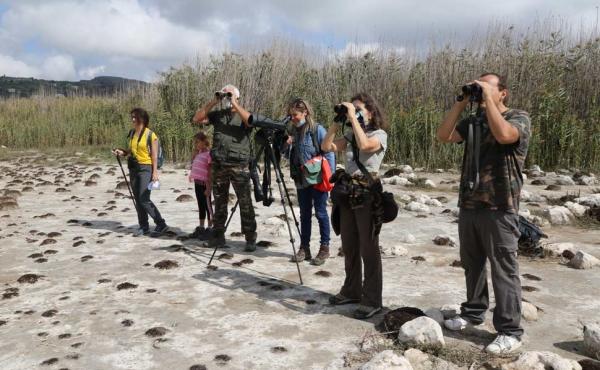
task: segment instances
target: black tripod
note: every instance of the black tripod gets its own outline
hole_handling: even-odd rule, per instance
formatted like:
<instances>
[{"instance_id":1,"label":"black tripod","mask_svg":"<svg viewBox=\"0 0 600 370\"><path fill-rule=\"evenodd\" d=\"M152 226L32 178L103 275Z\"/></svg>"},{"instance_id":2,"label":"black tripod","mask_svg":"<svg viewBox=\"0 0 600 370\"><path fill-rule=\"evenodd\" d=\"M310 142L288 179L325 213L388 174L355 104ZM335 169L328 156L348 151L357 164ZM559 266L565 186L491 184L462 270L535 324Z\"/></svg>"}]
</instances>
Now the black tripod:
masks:
<instances>
[{"instance_id":1,"label":"black tripod","mask_svg":"<svg viewBox=\"0 0 600 370\"><path fill-rule=\"evenodd\" d=\"M480 179L479 169L480 165L479 161L482 130L482 115L483 111L479 102L477 102L477 108L473 110L474 100L470 99L470 104L468 122L468 135L466 152L465 171L466 176L464 180L470 192L474 192L479 187Z\"/></svg>"},{"instance_id":2,"label":"black tripod","mask_svg":"<svg viewBox=\"0 0 600 370\"><path fill-rule=\"evenodd\" d=\"M279 161L277 159L274 148L274 132L270 129L262 129L257 132L257 136L263 141L256 157L255 164L264 153L263 191L265 197L262 203L268 206L272 201L270 185L271 183L271 172L270 167L273 166L273 168L280 195L281 201L285 216L285 220L287 227L294 258L299 276L300 284L303 285L303 282L298 262L296 258L295 240L293 234L288 215L288 205L290 206L290 210L299 235L300 235L299 223L294 212L288 189L283 179L283 176ZM234 213L238 206L238 200L232 209L231 213L225 226L226 231ZM208 263L210 265L216 253L218 246L216 246Z\"/></svg>"}]
</instances>

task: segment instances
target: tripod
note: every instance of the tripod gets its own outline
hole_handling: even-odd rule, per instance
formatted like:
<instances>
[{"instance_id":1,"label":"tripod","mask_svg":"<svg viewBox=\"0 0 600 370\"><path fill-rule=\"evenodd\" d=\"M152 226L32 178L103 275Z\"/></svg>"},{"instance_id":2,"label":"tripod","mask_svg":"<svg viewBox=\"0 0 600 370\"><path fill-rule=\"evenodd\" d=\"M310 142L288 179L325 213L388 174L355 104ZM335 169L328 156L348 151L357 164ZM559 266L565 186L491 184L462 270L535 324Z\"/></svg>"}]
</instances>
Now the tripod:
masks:
<instances>
[{"instance_id":1,"label":"tripod","mask_svg":"<svg viewBox=\"0 0 600 370\"><path fill-rule=\"evenodd\" d=\"M275 173L276 182L279 190L281 201L285 216L285 220L294 256L296 256L295 240L293 234L288 215L288 204L299 235L300 235L299 223L294 212L288 189L286 185L283 181L283 174L278 160L275 154L273 139L274 134L273 130L267 129L262 129L257 133L264 141L256 156L257 160L263 153L264 156L263 190L270 190L271 176L270 168L271 164ZM239 201L236 201L225 227L226 231L234 213L238 206ZM302 275L299 268L299 264L296 258L294 258L299 276L300 284L303 285ZM266 205L270 204L270 197L267 197L267 191L264 191L265 201L262 203ZM218 246L216 246L208 263L210 265L216 253Z\"/></svg>"}]
</instances>

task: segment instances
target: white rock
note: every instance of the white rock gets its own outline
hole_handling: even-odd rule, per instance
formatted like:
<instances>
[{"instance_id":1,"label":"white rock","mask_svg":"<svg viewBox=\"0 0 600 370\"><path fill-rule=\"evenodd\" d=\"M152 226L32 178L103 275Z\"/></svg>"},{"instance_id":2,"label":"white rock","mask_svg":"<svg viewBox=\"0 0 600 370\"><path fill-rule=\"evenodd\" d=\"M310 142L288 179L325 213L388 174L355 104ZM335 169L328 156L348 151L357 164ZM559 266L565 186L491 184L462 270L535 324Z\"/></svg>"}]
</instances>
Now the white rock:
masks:
<instances>
[{"instance_id":1,"label":"white rock","mask_svg":"<svg viewBox=\"0 0 600 370\"><path fill-rule=\"evenodd\" d=\"M397 245L382 249L382 253L387 256L394 257L404 256L408 255L408 250L404 247L400 245Z\"/></svg>"},{"instance_id":2,"label":"white rock","mask_svg":"<svg viewBox=\"0 0 600 370\"><path fill-rule=\"evenodd\" d=\"M578 269L590 269L596 266L600 265L600 260L594 256L591 255L582 251L578 251L575 255L569 262L568 266Z\"/></svg>"},{"instance_id":3,"label":"white rock","mask_svg":"<svg viewBox=\"0 0 600 370\"><path fill-rule=\"evenodd\" d=\"M518 213L521 216L527 219L531 216L531 213L529 209L521 208Z\"/></svg>"},{"instance_id":4,"label":"white rock","mask_svg":"<svg viewBox=\"0 0 600 370\"><path fill-rule=\"evenodd\" d=\"M543 210L543 214L550 222L553 225L567 225L571 223L574 216L572 212L567 208L563 206L552 206Z\"/></svg>"},{"instance_id":5,"label":"white rock","mask_svg":"<svg viewBox=\"0 0 600 370\"><path fill-rule=\"evenodd\" d=\"M443 173L446 171L443 169L437 169L433 172L438 173Z\"/></svg>"},{"instance_id":6,"label":"white rock","mask_svg":"<svg viewBox=\"0 0 600 370\"><path fill-rule=\"evenodd\" d=\"M410 195L406 194L402 194L397 197L398 200L404 203L408 203L412 201L412 197Z\"/></svg>"},{"instance_id":7,"label":"white rock","mask_svg":"<svg viewBox=\"0 0 600 370\"><path fill-rule=\"evenodd\" d=\"M391 176L393 177L385 178L382 181L383 184L395 185L399 185L403 186L408 184L409 182L409 180L403 177L397 176Z\"/></svg>"},{"instance_id":8,"label":"white rock","mask_svg":"<svg viewBox=\"0 0 600 370\"><path fill-rule=\"evenodd\" d=\"M452 216L457 217L459 217L460 212L460 208L456 207L457 208L453 208L451 211Z\"/></svg>"},{"instance_id":9,"label":"white rock","mask_svg":"<svg viewBox=\"0 0 600 370\"><path fill-rule=\"evenodd\" d=\"M523 301L522 304L522 316L525 320L530 321L537 321L538 319L538 310L536 306L528 302Z\"/></svg>"},{"instance_id":10,"label":"white rock","mask_svg":"<svg viewBox=\"0 0 600 370\"><path fill-rule=\"evenodd\" d=\"M425 204L432 199L427 195L425 194L418 194L414 196L413 195L413 200L416 202L423 204Z\"/></svg>"},{"instance_id":11,"label":"white rock","mask_svg":"<svg viewBox=\"0 0 600 370\"><path fill-rule=\"evenodd\" d=\"M581 176L577 181L577 182L579 185L588 186L596 185L598 182L596 177L594 176Z\"/></svg>"},{"instance_id":12,"label":"white rock","mask_svg":"<svg viewBox=\"0 0 600 370\"><path fill-rule=\"evenodd\" d=\"M547 250L553 256L558 257L562 256L563 252L566 250L568 250L574 253L575 253L575 245L572 243L553 243L549 244L543 245L543 249Z\"/></svg>"},{"instance_id":13,"label":"white rock","mask_svg":"<svg viewBox=\"0 0 600 370\"><path fill-rule=\"evenodd\" d=\"M360 367L361 370L414 370L409 361L402 356L397 355L391 350L386 350L381 352L376 355L367 363Z\"/></svg>"},{"instance_id":14,"label":"white rock","mask_svg":"<svg viewBox=\"0 0 600 370\"><path fill-rule=\"evenodd\" d=\"M584 348L588 355L596 359L600 360L600 325L596 324L592 324L584 326Z\"/></svg>"},{"instance_id":15,"label":"white rock","mask_svg":"<svg viewBox=\"0 0 600 370\"><path fill-rule=\"evenodd\" d=\"M462 369L456 365L434 356L431 356L417 349L411 348L404 352L404 356L412 365L414 370L457 370Z\"/></svg>"},{"instance_id":16,"label":"white rock","mask_svg":"<svg viewBox=\"0 0 600 370\"><path fill-rule=\"evenodd\" d=\"M547 369L558 370L581 370L581 366L576 361L565 359L555 353L549 352L538 352L533 351L522 353L516 361L511 363L502 365L501 370L543 370Z\"/></svg>"},{"instance_id":17,"label":"white rock","mask_svg":"<svg viewBox=\"0 0 600 370\"><path fill-rule=\"evenodd\" d=\"M565 175L559 175L555 181L555 184L560 185L567 186L571 186L575 185L575 181L570 177Z\"/></svg>"},{"instance_id":18,"label":"white rock","mask_svg":"<svg viewBox=\"0 0 600 370\"><path fill-rule=\"evenodd\" d=\"M571 202L567 202L563 205L567 208L577 217L581 217L584 216L589 207L577 203Z\"/></svg>"},{"instance_id":19,"label":"white rock","mask_svg":"<svg viewBox=\"0 0 600 370\"><path fill-rule=\"evenodd\" d=\"M438 200L436 199L430 199L424 203L429 206L439 207L442 207L442 203Z\"/></svg>"},{"instance_id":20,"label":"white rock","mask_svg":"<svg viewBox=\"0 0 600 370\"><path fill-rule=\"evenodd\" d=\"M407 232L402 232L396 239L396 241L401 242L399 243L413 244L417 241L415 236Z\"/></svg>"},{"instance_id":21,"label":"white rock","mask_svg":"<svg viewBox=\"0 0 600 370\"><path fill-rule=\"evenodd\" d=\"M345 362L343 358L338 358L329 363L328 366L323 370L341 370L345 368Z\"/></svg>"},{"instance_id":22,"label":"white rock","mask_svg":"<svg viewBox=\"0 0 600 370\"><path fill-rule=\"evenodd\" d=\"M445 343L441 327L436 321L426 316L421 316L406 323L399 329L398 340L402 343L424 344L445 346Z\"/></svg>"},{"instance_id":23,"label":"white rock","mask_svg":"<svg viewBox=\"0 0 600 370\"><path fill-rule=\"evenodd\" d=\"M437 186L432 180L428 179L426 179L424 183L424 186L427 188L436 188Z\"/></svg>"},{"instance_id":24,"label":"white rock","mask_svg":"<svg viewBox=\"0 0 600 370\"><path fill-rule=\"evenodd\" d=\"M438 235L434 237L433 241L435 245L445 246L456 247L457 245L456 239L450 236L446 235Z\"/></svg>"},{"instance_id":25,"label":"white rock","mask_svg":"<svg viewBox=\"0 0 600 370\"><path fill-rule=\"evenodd\" d=\"M414 172L413 168L409 165L401 165L399 168L400 172L406 174L410 174Z\"/></svg>"},{"instance_id":26,"label":"white rock","mask_svg":"<svg viewBox=\"0 0 600 370\"><path fill-rule=\"evenodd\" d=\"M413 201L405 205L405 209L409 211L423 213L428 213L430 212L430 208L426 205Z\"/></svg>"},{"instance_id":27,"label":"white rock","mask_svg":"<svg viewBox=\"0 0 600 370\"><path fill-rule=\"evenodd\" d=\"M440 309L444 317L444 319L449 319L454 317L460 314L461 310L461 306L458 304L449 304L442 306Z\"/></svg>"},{"instance_id":28,"label":"white rock","mask_svg":"<svg viewBox=\"0 0 600 370\"><path fill-rule=\"evenodd\" d=\"M534 171L543 172L539 165L533 165L530 170Z\"/></svg>"},{"instance_id":29,"label":"white rock","mask_svg":"<svg viewBox=\"0 0 600 370\"><path fill-rule=\"evenodd\" d=\"M575 201L576 202L583 205L590 207L600 207L600 194L592 194L587 196L576 198Z\"/></svg>"},{"instance_id":30,"label":"white rock","mask_svg":"<svg viewBox=\"0 0 600 370\"><path fill-rule=\"evenodd\" d=\"M408 180L412 181L416 179L417 179L417 175L414 173L407 173L409 174L405 174L402 176L408 179Z\"/></svg>"},{"instance_id":31,"label":"white rock","mask_svg":"<svg viewBox=\"0 0 600 370\"><path fill-rule=\"evenodd\" d=\"M525 173L522 173L523 181L525 181L529 178L528 177Z\"/></svg>"},{"instance_id":32,"label":"white rock","mask_svg":"<svg viewBox=\"0 0 600 370\"><path fill-rule=\"evenodd\" d=\"M444 320L444 316L441 310L436 308L430 308L423 312L427 315L426 316L434 320L439 324L442 325Z\"/></svg>"}]
</instances>

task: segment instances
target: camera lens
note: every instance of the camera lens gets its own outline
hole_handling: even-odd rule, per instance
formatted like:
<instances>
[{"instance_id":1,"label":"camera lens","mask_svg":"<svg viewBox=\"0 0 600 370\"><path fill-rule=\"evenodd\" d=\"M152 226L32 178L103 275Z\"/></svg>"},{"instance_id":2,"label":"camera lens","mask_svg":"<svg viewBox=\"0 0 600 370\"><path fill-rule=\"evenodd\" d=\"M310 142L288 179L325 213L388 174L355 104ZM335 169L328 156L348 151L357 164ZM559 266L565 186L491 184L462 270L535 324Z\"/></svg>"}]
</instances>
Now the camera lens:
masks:
<instances>
[{"instance_id":1,"label":"camera lens","mask_svg":"<svg viewBox=\"0 0 600 370\"><path fill-rule=\"evenodd\" d=\"M334 112L339 115L346 114L347 112L347 108L346 106L341 104L338 104L334 106Z\"/></svg>"}]
</instances>

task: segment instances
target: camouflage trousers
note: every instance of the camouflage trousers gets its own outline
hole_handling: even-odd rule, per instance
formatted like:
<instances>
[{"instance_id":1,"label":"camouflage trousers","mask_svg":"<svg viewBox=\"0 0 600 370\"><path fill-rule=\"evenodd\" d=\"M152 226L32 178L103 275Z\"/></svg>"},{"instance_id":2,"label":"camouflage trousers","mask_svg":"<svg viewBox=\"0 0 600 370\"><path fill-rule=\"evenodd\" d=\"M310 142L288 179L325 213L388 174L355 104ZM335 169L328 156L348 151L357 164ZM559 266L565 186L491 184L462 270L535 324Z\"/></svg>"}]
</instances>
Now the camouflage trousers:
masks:
<instances>
[{"instance_id":1,"label":"camouflage trousers","mask_svg":"<svg viewBox=\"0 0 600 370\"><path fill-rule=\"evenodd\" d=\"M225 233L225 225L228 215L229 189L232 184L239 203L242 231L248 241L255 241L257 228L255 214L251 196L250 173L247 165L226 165L213 162L211 166L212 189L214 198L214 205L215 209L213 217L213 228L216 233L221 234Z\"/></svg>"}]
</instances>

